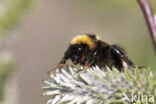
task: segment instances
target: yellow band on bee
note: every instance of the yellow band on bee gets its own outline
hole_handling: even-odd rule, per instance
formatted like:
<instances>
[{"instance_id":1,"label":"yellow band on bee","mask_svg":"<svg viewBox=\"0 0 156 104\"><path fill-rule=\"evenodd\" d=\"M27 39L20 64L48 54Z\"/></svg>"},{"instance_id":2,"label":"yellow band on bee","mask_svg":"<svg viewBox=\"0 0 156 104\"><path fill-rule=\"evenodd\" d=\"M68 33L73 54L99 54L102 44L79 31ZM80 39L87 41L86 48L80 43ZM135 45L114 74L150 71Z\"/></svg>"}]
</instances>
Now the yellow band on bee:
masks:
<instances>
[{"instance_id":1,"label":"yellow band on bee","mask_svg":"<svg viewBox=\"0 0 156 104\"><path fill-rule=\"evenodd\" d=\"M74 37L71 42L71 44L77 44L81 43L86 44L88 45L90 49L95 49L96 47L96 42L95 44L94 40L92 40L89 36L85 35L79 35L75 37Z\"/></svg>"}]
</instances>

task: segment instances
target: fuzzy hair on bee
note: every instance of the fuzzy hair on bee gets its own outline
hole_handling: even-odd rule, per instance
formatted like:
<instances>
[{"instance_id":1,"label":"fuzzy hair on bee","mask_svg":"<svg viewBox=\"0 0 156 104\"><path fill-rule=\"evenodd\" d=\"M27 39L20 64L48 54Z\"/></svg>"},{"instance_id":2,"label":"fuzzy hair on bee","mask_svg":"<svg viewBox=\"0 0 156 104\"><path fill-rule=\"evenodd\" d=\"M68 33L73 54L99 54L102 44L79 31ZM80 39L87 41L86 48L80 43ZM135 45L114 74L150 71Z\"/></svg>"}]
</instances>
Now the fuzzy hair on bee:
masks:
<instances>
[{"instance_id":1,"label":"fuzzy hair on bee","mask_svg":"<svg viewBox=\"0 0 156 104\"><path fill-rule=\"evenodd\" d=\"M119 46L118 45L110 44L107 43L97 38L96 34L86 34L84 35L79 35L73 38L71 41L69 46L64 54L63 58L61 60L58 64L54 69L50 70L50 72L55 69L57 68L61 68L65 66L67 60L71 60L73 64L77 65L78 64L79 64L84 67L83 68L82 70L87 68L90 67L97 66L101 68L105 68L106 66L110 68L111 69L114 67L118 69L119 71L123 71L125 67L135 67L134 63L127 57L127 54L125 50Z\"/></svg>"}]
</instances>

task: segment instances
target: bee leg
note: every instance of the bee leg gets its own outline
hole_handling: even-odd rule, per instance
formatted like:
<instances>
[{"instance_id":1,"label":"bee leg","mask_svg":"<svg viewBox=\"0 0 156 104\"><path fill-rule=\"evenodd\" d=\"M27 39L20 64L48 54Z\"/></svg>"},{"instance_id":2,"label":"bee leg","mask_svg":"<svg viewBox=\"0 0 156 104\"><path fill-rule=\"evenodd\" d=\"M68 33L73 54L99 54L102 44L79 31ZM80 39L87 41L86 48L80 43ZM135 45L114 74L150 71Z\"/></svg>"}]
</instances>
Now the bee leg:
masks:
<instances>
[{"instance_id":1,"label":"bee leg","mask_svg":"<svg viewBox=\"0 0 156 104\"><path fill-rule=\"evenodd\" d=\"M61 68L65 67L65 64L57 64L56 66L47 72L49 74L57 69L61 69Z\"/></svg>"},{"instance_id":2,"label":"bee leg","mask_svg":"<svg viewBox=\"0 0 156 104\"><path fill-rule=\"evenodd\" d=\"M139 69L144 69L148 67L145 66L135 66L135 69L137 67Z\"/></svg>"},{"instance_id":3,"label":"bee leg","mask_svg":"<svg viewBox=\"0 0 156 104\"><path fill-rule=\"evenodd\" d=\"M60 69L61 68L65 67L65 65L66 59L64 57L60 62L59 64L58 64L53 68L47 72L49 74L54 71L58 68Z\"/></svg>"},{"instance_id":4,"label":"bee leg","mask_svg":"<svg viewBox=\"0 0 156 104\"><path fill-rule=\"evenodd\" d=\"M85 70L92 65L91 64L89 61L87 61L83 68L78 70L77 72L79 72Z\"/></svg>"},{"instance_id":5,"label":"bee leg","mask_svg":"<svg viewBox=\"0 0 156 104\"><path fill-rule=\"evenodd\" d=\"M50 69L47 73L49 74L58 68L59 64L57 64L54 68Z\"/></svg>"},{"instance_id":6,"label":"bee leg","mask_svg":"<svg viewBox=\"0 0 156 104\"><path fill-rule=\"evenodd\" d=\"M143 69L147 67L144 66L138 66L138 69Z\"/></svg>"}]
</instances>

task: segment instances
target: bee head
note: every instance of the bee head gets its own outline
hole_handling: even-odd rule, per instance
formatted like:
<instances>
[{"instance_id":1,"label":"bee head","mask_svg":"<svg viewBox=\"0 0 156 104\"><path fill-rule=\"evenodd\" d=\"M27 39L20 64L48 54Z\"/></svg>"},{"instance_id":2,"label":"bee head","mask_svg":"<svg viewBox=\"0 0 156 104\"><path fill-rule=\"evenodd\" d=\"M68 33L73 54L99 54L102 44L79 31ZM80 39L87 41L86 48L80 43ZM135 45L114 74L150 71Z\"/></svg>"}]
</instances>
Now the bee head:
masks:
<instances>
[{"instance_id":1,"label":"bee head","mask_svg":"<svg viewBox=\"0 0 156 104\"><path fill-rule=\"evenodd\" d=\"M74 45L70 45L65 53L65 55L64 55L66 59L71 59L74 64L80 63L79 62L81 59L84 53L84 51L85 53L87 49L88 49L90 48L86 45L84 44L72 44Z\"/></svg>"}]
</instances>

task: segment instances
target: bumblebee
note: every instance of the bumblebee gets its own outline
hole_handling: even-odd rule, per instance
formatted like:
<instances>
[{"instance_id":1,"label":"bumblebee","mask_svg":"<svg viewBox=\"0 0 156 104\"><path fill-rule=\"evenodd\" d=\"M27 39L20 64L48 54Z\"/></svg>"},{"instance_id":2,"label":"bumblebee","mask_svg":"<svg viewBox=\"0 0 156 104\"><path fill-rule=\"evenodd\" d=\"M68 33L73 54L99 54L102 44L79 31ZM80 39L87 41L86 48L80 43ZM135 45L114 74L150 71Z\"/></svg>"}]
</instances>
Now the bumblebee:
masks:
<instances>
[{"instance_id":1,"label":"bumblebee","mask_svg":"<svg viewBox=\"0 0 156 104\"><path fill-rule=\"evenodd\" d=\"M106 66L110 68L111 69L114 67L120 71L123 71L125 67L135 67L135 66L131 60L127 57L127 54L125 50L119 46L118 45L110 44L107 43L103 41L98 39L96 34L88 34L84 35L79 35L73 38L71 41L69 46L64 54L64 56L56 67L49 72L57 68L61 68L65 66L67 60L71 60L73 64L77 65L78 64L79 64L84 67L82 68L85 69L89 67L97 66L101 68L105 68Z\"/></svg>"}]
</instances>

